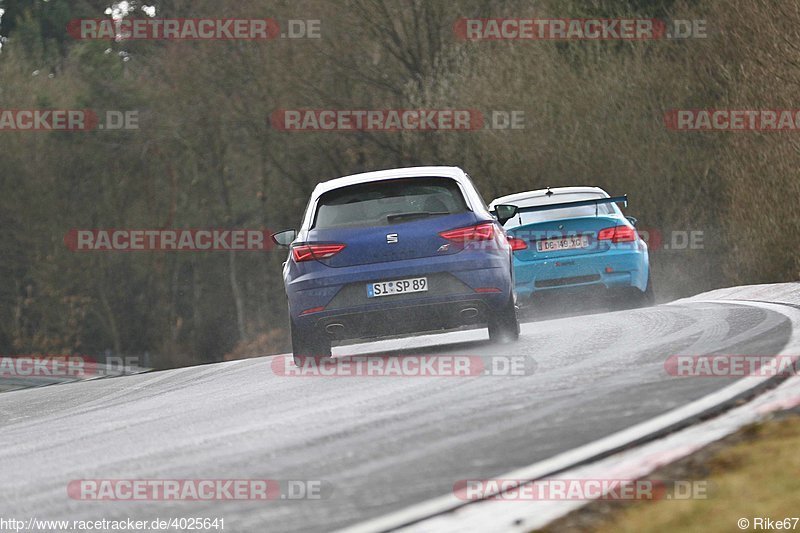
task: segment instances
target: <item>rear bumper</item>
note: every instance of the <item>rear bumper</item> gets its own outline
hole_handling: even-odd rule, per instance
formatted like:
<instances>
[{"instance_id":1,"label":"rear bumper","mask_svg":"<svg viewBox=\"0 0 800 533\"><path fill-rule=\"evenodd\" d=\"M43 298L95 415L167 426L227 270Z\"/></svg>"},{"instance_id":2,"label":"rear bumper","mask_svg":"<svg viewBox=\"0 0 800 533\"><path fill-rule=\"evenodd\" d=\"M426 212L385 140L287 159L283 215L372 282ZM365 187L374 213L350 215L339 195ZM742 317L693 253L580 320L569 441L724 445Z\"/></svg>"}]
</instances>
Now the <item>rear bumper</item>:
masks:
<instances>
[{"instance_id":1,"label":"rear bumper","mask_svg":"<svg viewBox=\"0 0 800 533\"><path fill-rule=\"evenodd\" d=\"M303 330L329 331L329 337L336 339L363 338L449 329L464 325L485 323L491 313L498 311L507 303L513 288L508 254L494 251L465 251L454 255L335 268L326 267L292 280L286 284L291 316L297 328ZM429 281L428 292L367 298L366 283L425 276ZM498 292L475 292L487 288L496 289ZM473 309L465 315L461 313L466 309ZM329 328L333 323L342 325Z\"/></svg>"},{"instance_id":2,"label":"rear bumper","mask_svg":"<svg viewBox=\"0 0 800 533\"><path fill-rule=\"evenodd\" d=\"M649 272L649 263L647 249L617 249L595 254L568 256L557 259L548 259L533 261L521 261L515 257L514 264L517 295L521 298L528 298L537 293L554 292L566 289L574 290L581 287L613 289L627 287L635 287L642 291L646 289Z\"/></svg>"},{"instance_id":3,"label":"rear bumper","mask_svg":"<svg viewBox=\"0 0 800 533\"><path fill-rule=\"evenodd\" d=\"M407 305L399 307L375 309L367 311L354 311L329 313L322 317L314 317L312 326L316 331L323 332L332 340L379 337L453 329L464 326L485 324L493 310L491 299L477 299L471 294L454 301L436 302L424 301L412 306Z\"/></svg>"}]
</instances>

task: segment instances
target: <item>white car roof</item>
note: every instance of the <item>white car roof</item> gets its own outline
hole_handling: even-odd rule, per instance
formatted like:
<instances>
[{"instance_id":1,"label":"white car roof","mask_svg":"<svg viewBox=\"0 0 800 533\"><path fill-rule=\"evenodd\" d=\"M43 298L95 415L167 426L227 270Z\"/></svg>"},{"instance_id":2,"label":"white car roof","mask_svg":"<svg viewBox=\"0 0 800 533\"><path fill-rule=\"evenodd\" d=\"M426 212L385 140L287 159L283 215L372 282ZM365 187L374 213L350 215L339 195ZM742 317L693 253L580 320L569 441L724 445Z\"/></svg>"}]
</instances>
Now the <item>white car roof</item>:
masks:
<instances>
[{"instance_id":1,"label":"white car roof","mask_svg":"<svg viewBox=\"0 0 800 533\"><path fill-rule=\"evenodd\" d=\"M303 220L303 228L310 227L316 206L321 195L332 190L352 185L399 178L421 178L440 177L451 178L457 182L464 196L468 208L474 212L490 216L487 210L483 200L466 173L461 168L453 166L420 166L416 167L396 168L350 175L319 183L312 193Z\"/></svg>"},{"instance_id":2,"label":"white car roof","mask_svg":"<svg viewBox=\"0 0 800 533\"><path fill-rule=\"evenodd\" d=\"M582 187L559 187L547 189L542 189L517 193L500 197L492 201L489 206L492 210L496 205L503 204L509 204L521 206L544 205L552 203L558 203L562 201L558 196L569 195L583 195L588 199L599 196L606 198L610 197L604 190L598 187L592 187L584 186ZM553 195L547 196L548 191L552 191Z\"/></svg>"},{"instance_id":3,"label":"white car roof","mask_svg":"<svg viewBox=\"0 0 800 533\"><path fill-rule=\"evenodd\" d=\"M389 169L356 174L346 176L319 183L314 190L312 196L316 198L322 194L331 190L347 186L363 183L385 180L389 179L419 177L449 177L459 181L465 178L465 173L460 167L446 166L421 166L417 167L412 167Z\"/></svg>"}]
</instances>

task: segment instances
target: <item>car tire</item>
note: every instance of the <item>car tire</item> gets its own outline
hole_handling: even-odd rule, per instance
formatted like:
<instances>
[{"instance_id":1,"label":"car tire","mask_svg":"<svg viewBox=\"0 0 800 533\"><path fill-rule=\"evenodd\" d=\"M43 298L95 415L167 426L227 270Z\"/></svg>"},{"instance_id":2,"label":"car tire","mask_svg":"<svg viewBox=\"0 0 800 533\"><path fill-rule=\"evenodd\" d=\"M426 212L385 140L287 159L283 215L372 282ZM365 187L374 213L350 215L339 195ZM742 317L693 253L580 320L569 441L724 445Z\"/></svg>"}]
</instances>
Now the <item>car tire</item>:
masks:
<instances>
[{"instance_id":1,"label":"car tire","mask_svg":"<svg viewBox=\"0 0 800 533\"><path fill-rule=\"evenodd\" d=\"M654 290L652 280L649 276L648 281L644 292L635 287L624 289L624 293L618 295L614 307L618 310L622 310L639 308L652 306L655 302Z\"/></svg>"},{"instance_id":2,"label":"car tire","mask_svg":"<svg viewBox=\"0 0 800 533\"><path fill-rule=\"evenodd\" d=\"M490 340L497 342L512 342L518 339L520 332L520 326L517 314L517 309L512 297L503 309L493 317L490 317L488 324L488 329Z\"/></svg>"},{"instance_id":3,"label":"car tire","mask_svg":"<svg viewBox=\"0 0 800 533\"><path fill-rule=\"evenodd\" d=\"M290 319L290 328L293 359L296 365L301 366L305 358L313 357L320 359L326 359L331 357L331 341L316 332L299 330Z\"/></svg>"},{"instance_id":4,"label":"car tire","mask_svg":"<svg viewBox=\"0 0 800 533\"><path fill-rule=\"evenodd\" d=\"M651 306L655 304L655 298L653 284L652 279L649 275L647 284L646 289L642 296L642 306Z\"/></svg>"}]
</instances>

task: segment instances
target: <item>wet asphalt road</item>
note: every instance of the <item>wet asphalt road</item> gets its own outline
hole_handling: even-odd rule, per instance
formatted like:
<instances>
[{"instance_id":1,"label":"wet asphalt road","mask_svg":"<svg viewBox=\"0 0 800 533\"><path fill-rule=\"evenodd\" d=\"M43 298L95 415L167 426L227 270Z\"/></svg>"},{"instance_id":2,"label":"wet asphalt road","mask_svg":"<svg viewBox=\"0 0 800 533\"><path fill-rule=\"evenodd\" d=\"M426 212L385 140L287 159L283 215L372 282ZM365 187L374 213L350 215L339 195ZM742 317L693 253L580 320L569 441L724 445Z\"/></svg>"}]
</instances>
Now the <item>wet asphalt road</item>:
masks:
<instances>
[{"instance_id":1,"label":"wet asphalt road","mask_svg":"<svg viewBox=\"0 0 800 533\"><path fill-rule=\"evenodd\" d=\"M728 379L692 379L671 377L664 369L665 358L675 354L775 354L787 343L792 327L784 315L731 303L682 302L645 309L569 317L524 324L518 343L490 344L484 329L336 347L333 354L407 354L505 356L530 356L536 369L522 376L418 377L289 377L276 375L269 357L11 392L0 394L0 517L23 519L142 519L189 517L225 518L225 531L326 531L360 522L450 492L457 479L490 478L597 439L691 401L730 383ZM316 500L222 501L82 501L68 497L67 484L74 479L144 479L257 479L322 481L326 498Z\"/></svg>"}]
</instances>

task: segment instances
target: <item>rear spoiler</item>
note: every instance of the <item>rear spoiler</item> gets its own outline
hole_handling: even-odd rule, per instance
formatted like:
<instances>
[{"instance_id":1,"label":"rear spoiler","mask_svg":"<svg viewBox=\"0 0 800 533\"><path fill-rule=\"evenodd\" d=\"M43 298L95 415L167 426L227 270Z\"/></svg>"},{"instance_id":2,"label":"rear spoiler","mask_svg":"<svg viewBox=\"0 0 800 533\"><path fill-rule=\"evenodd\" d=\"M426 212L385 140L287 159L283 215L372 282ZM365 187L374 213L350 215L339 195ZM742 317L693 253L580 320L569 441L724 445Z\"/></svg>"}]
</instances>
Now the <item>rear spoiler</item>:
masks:
<instances>
[{"instance_id":1,"label":"rear spoiler","mask_svg":"<svg viewBox=\"0 0 800 533\"><path fill-rule=\"evenodd\" d=\"M612 197L559 203L546 205L525 207L518 207L516 212L520 213L543 211L557 209L594 205L596 209L596 216L597 214L597 207L599 204L618 203L623 203L626 208L627 206L627 195L625 195Z\"/></svg>"}]
</instances>

